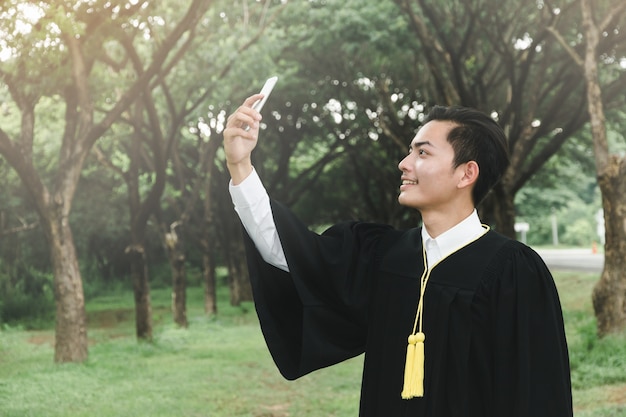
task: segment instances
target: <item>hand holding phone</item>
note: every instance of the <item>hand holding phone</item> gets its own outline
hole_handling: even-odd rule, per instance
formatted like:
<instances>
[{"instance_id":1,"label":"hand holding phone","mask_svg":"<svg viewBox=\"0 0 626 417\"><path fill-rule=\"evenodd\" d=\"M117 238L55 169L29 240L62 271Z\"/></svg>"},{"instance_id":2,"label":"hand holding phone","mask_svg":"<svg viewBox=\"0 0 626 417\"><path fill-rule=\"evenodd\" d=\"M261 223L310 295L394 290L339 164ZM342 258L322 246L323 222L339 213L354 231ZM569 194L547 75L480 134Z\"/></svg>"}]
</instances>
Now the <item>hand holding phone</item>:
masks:
<instances>
[{"instance_id":1,"label":"hand holding phone","mask_svg":"<svg viewBox=\"0 0 626 417\"><path fill-rule=\"evenodd\" d=\"M275 76L266 80L266 81L260 92L263 96L262 98L253 104L252 108L259 112L260 112L277 82L278 78L279 77ZM243 128L247 131L251 128L247 125Z\"/></svg>"}]
</instances>

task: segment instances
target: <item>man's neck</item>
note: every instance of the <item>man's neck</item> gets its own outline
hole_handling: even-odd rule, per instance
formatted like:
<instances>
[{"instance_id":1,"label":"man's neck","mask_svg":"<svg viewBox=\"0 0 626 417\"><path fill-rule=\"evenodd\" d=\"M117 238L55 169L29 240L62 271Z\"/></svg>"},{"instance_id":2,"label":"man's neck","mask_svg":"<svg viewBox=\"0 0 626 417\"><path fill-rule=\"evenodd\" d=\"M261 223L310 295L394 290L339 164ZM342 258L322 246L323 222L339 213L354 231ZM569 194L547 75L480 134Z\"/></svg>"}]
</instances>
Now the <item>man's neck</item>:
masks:
<instances>
[{"instance_id":1,"label":"man's neck","mask_svg":"<svg viewBox=\"0 0 626 417\"><path fill-rule=\"evenodd\" d=\"M421 213L423 224L427 232L432 238L436 238L440 235L458 224L467 218L473 211L474 206L467 206L459 207L454 207L449 210L444 211L438 210L422 210Z\"/></svg>"}]
</instances>

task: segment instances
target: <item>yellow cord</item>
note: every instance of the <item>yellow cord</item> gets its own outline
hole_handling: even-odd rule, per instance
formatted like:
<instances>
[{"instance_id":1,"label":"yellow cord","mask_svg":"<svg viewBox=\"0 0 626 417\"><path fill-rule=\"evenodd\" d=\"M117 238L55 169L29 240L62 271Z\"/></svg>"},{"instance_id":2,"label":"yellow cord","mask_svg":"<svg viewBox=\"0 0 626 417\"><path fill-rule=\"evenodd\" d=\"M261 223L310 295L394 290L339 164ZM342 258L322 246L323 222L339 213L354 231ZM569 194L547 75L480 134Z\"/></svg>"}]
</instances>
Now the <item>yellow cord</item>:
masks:
<instances>
[{"instance_id":1,"label":"yellow cord","mask_svg":"<svg viewBox=\"0 0 626 417\"><path fill-rule=\"evenodd\" d=\"M432 269L449 255L447 255L429 268L425 246L426 245L422 245L423 253L423 257L424 271L420 279L420 294L415 321L411 335L409 335L408 340L407 352L405 364L404 385L401 395L403 399L410 399L424 396L424 365L425 361L424 348L425 335L423 332L423 319L424 297L427 285ZM484 233L450 253L455 252L477 240L490 230L489 226L483 224Z\"/></svg>"},{"instance_id":2,"label":"yellow cord","mask_svg":"<svg viewBox=\"0 0 626 417\"><path fill-rule=\"evenodd\" d=\"M425 335L422 330L423 328L423 310L425 289L430 275L431 268L428 267L425 247L423 247L423 259L425 268L420 280L421 286L417 312L412 332L408 339L407 353L405 365L404 383L404 387L401 395L403 399L410 399L416 397L423 397L424 393L424 345Z\"/></svg>"}]
</instances>

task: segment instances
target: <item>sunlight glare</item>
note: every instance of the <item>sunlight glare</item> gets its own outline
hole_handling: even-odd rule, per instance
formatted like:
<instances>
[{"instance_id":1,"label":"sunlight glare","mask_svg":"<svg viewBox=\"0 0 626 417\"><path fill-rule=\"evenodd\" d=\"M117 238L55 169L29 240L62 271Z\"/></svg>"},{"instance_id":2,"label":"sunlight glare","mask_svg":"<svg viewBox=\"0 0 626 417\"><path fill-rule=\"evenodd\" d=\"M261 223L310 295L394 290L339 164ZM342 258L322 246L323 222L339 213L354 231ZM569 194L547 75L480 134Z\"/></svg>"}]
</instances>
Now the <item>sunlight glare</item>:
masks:
<instances>
[{"instance_id":1,"label":"sunlight glare","mask_svg":"<svg viewBox=\"0 0 626 417\"><path fill-rule=\"evenodd\" d=\"M24 35L30 33L33 27L45 13L41 6L35 4L25 3L21 3L16 5L15 9L4 12L0 15L0 19L11 19L15 21L15 29L13 33L8 34L0 31L0 61L5 61L11 58L15 53L14 49L7 44L6 40L14 38L17 35Z\"/></svg>"},{"instance_id":2,"label":"sunlight glare","mask_svg":"<svg viewBox=\"0 0 626 417\"><path fill-rule=\"evenodd\" d=\"M525 50L529 48L532 44L533 40L528 33L525 33L522 38L518 38L514 40L514 48L517 50Z\"/></svg>"}]
</instances>

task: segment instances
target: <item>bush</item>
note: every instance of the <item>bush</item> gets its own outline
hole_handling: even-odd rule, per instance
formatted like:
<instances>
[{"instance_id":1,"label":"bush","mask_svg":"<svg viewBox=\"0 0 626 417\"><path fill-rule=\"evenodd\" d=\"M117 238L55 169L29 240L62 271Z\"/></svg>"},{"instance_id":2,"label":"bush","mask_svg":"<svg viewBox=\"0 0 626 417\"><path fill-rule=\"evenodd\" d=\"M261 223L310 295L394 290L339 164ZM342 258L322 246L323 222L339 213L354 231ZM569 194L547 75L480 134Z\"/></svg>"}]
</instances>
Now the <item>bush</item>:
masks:
<instances>
[{"instance_id":1,"label":"bush","mask_svg":"<svg viewBox=\"0 0 626 417\"><path fill-rule=\"evenodd\" d=\"M570 360L572 372L572 385L574 389L583 389L593 386L616 384L626 382L626 333L610 335L600 339L597 334L596 318L590 317L586 320L581 321L577 327L578 340L569 346Z\"/></svg>"},{"instance_id":2,"label":"bush","mask_svg":"<svg viewBox=\"0 0 626 417\"><path fill-rule=\"evenodd\" d=\"M34 329L48 328L54 320L55 308L54 300L50 297L45 295L36 295L36 296L20 293L14 293L9 295L0 301L0 322L10 325L21 324L24 328L29 330Z\"/></svg>"},{"instance_id":3,"label":"bush","mask_svg":"<svg viewBox=\"0 0 626 417\"><path fill-rule=\"evenodd\" d=\"M11 325L18 323L23 324L26 329L47 328L54 319L55 305L53 291L53 274L39 271L34 268L19 264L14 268L10 274L0 274L0 323L5 323Z\"/></svg>"},{"instance_id":4,"label":"bush","mask_svg":"<svg viewBox=\"0 0 626 417\"><path fill-rule=\"evenodd\" d=\"M596 221L592 218L579 218L574 221L565 228L565 232L562 236L562 243L575 246L590 246L592 241L597 241L599 238L595 232L593 221Z\"/></svg>"}]
</instances>

